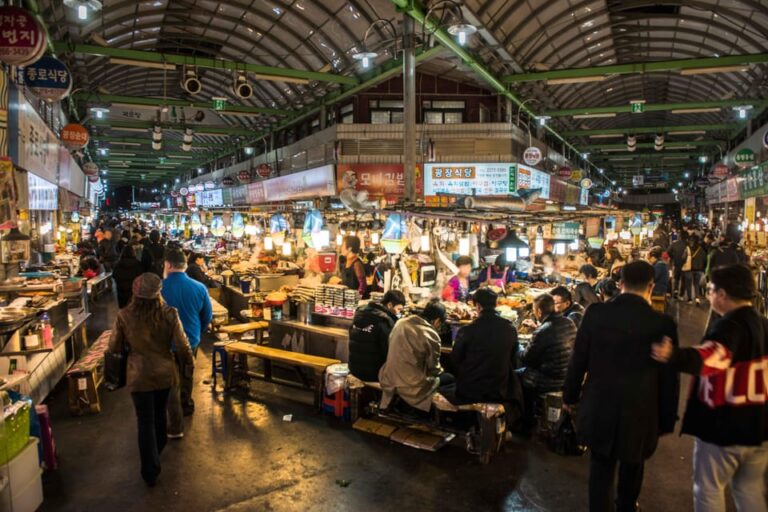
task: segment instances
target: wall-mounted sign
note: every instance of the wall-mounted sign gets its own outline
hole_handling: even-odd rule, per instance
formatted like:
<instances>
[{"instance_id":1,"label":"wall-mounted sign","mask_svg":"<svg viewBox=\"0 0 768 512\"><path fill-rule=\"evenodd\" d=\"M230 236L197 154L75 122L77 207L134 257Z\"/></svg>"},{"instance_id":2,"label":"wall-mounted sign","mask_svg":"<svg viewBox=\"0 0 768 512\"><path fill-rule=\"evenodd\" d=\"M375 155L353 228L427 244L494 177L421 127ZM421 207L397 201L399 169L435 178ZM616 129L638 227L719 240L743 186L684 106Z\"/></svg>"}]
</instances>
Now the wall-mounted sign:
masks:
<instances>
[{"instance_id":1,"label":"wall-mounted sign","mask_svg":"<svg viewBox=\"0 0 768 512\"><path fill-rule=\"evenodd\" d=\"M89 132L84 126L74 123L70 123L62 128L61 133L61 141L64 145L66 147L71 150L76 150L81 149L87 145L89 141Z\"/></svg>"},{"instance_id":2,"label":"wall-mounted sign","mask_svg":"<svg viewBox=\"0 0 768 512\"><path fill-rule=\"evenodd\" d=\"M571 180L572 170L569 166L564 166L559 168L557 173L559 177L564 179L567 180Z\"/></svg>"},{"instance_id":3,"label":"wall-mounted sign","mask_svg":"<svg viewBox=\"0 0 768 512\"><path fill-rule=\"evenodd\" d=\"M205 208L216 207L220 207L225 206L222 191L222 189L217 189L213 190L206 190L202 192L197 193L196 202L197 206Z\"/></svg>"},{"instance_id":4,"label":"wall-mounted sign","mask_svg":"<svg viewBox=\"0 0 768 512\"><path fill-rule=\"evenodd\" d=\"M714 166L712 173L713 176L718 177L724 177L728 176L729 172L729 167L723 164L719 164Z\"/></svg>"},{"instance_id":5,"label":"wall-mounted sign","mask_svg":"<svg viewBox=\"0 0 768 512\"><path fill-rule=\"evenodd\" d=\"M24 83L34 94L40 98L52 101L58 101L68 96L71 90L73 81L72 76L66 65L59 60L51 56L45 55L32 64L25 66L21 71Z\"/></svg>"},{"instance_id":6,"label":"wall-mounted sign","mask_svg":"<svg viewBox=\"0 0 768 512\"><path fill-rule=\"evenodd\" d=\"M581 188L581 190L579 204L584 206L588 206L589 204L589 189L587 188Z\"/></svg>"},{"instance_id":7,"label":"wall-mounted sign","mask_svg":"<svg viewBox=\"0 0 768 512\"><path fill-rule=\"evenodd\" d=\"M243 169L245 170L241 170L238 174L238 179L241 183L245 184L250 183L251 179L251 172L248 170Z\"/></svg>"},{"instance_id":8,"label":"wall-mounted sign","mask_svg":"<svg viewBox=\"0 0 768 512\"><path fill-rule=\"evenodd\" d=\"M189 195L189 189L185 187L182 187L179 191L178 193L182 196L187 197L185 196Z\"/></svg>"},{"instance_id":9,"label":"wall-mounted sign","mask_svg":"<svg viewBox=\"0 0 768 512\"><path fill-rule=\"evenodd\" d=\"M230 187L234 185L234 181L232 177L226 177L222 179L222 185L226 187Z\"/></svg>"},{"instance_id":10,"label":"wall-mounted sign","mask_svg":"<svg viewBox=\"0 0 768 512\"><path fill-rule=\"evenodd\" d=\"M404 197L405 181L403 164L337 164L336 169L336 177L337 187L339 192L345 189L352 189L360 191L367 191L370 197L380 197L397 199ZM423 180L419 179L422 172L417 167L415 184L417 195L421 195L423 188Z\"/></svg>"},{"instance_id":11,"label":"wall-mounted sign","mask_svg":"<svg viewBox=\"0 0 768 512\"><path fill-rule=\"evenodd\" d=\"M82 167L83 172L88 176L97 175L99 170L98 166L96 163L92 162L86 162Z\"/></svg>"},{"instance_id":12,"label":"wall-mounted sign","mask_svg":"<svg viewBox=\"0 0 768 512\"><path fill-rule=\"evenodd\" d=\"M541 150L538 148L534 146L527 148L523 154L523 160L527 165L534 166L541 162L543 156Z\"/></svg>"},{"instance_id":13,"label":"wall-mounted sign","mask_svg":"<svg viewBox=\"0 0 768 512\"><path fill-rule=\"evenodd\" d=\"M573 240L579 238L580 222L557 222L552 224L551 238L559 240Z\"/></svg>"},{"instance_id":14,"label":"wall-mounted sign","mask_svg":"<svg viewBox=\"0 0 768 512\"><path fill-rule=\"evenodd\" d=\"M0 60L10 65L19 66L25 66L38 60L44 53L47 43L45 32L32 14L26 10L16 7L6 6L0 8Z\"/></svg>"},{"instance_id":15,"label":"wall-mounted sign","mask_svg":"<svg viewBox=\"0 0 768 512\"><path fill-rule=\"evenodd\" d=\"M267 178L271 175L272 171L272 169L268 164L262 163L256 169L256 171L259 177L263 178Z\"/></svg>"},{"instance_id":16,"label":"wall-mounted sign","mask_svg":"<svg viewBox=\"0 0 768 512\"><path fill-rule=\"evenodd\" d=\"M59 141L33 107L23 96L19 90L14 88L10 92L8 128L10 155L16 165L45 179L52 183L58 183L59 153L60 146Z\"/></svg>"},{"instance_id":17,"label":"wall-mounted sign","mask_svg":"<svg viewBox=\"0 0 768 512\"><path fill-rule=\"evenodd\" d=\"M27 173L28 184L29 210L47 210L51 211L58 210L59 206L58 201L58 186L31 173Z\"/></svg>"},{"instance_id":18,"label":"wall-mounted sign","mask_svg":"<svg viewBox=\"0 0 768 512\"><path fill-rule=\"evenodd\" d=\"M503 196L515 191L517 186L517 165L512 163L464 163L460 164L424 164L424 196L435 196L441 194L492 196Z\"/></svg>"},{"instance_id":19,"label":"wall-mounted sign","mask_svg":"<svg viewBox=\"0 0 768 512\"><path fill-rule=\"evenodd\" d=\"M214 182L212 181L206 181L204 184L204 189L207 190L213 190L215 187L216 186Z\"/></svg>"},{"instance_id":20,"label":"wall-mounted sign","mask_svg":"<svg viewBox=\"0 0 768 512\"><path fill-rule=\"evenodd\" d=\"M644 111L645 100L633 100L631 101L630 102L630 107L631 113L635 114L638 113L643 113Z\"/></svg>"},{"instance_id":21,"label":"wall-mounted sign","mask_svg":"<svg viewBox=\"0 0 768 512\"><path fill-rule=\"evenodd\" d=\"M592 188L593 184L592 180L588 178L585 178L580 181L580 184L581 188L588 190Z\"/></svg>"},{"instance_id":22,"label":"wall-mounted sign","mask_svg":"<svg viewBox=\"0 0 768 512\"><path fill-rule=\"evenodd\" d=\"M333 165L326 165L320 167L275 178L262 181L265 194L269 201L276 201L310 199L336 195L335 170Z\"/></svg>"},{"instance_id":23,"label":"wall-mounted sign","mask_svg":"<svg viewBox=\"0 0 768 512\"><path fill-rule=\"evenodd\" d=\"M541 189L540 198L543 199L550 199L551 176L547 173L521 164L518 165L517 180L517 189ZM571 203L578 199L577 197ZM575 189L577 187L570 187Z\"/></svg>"},{"instance_id":24,"label":"wall-mounted sign","mask_svg":"<svg viewBox=\"0 0 768 512\"><path fill-rule=\"evenodd\" d=\"M756 162L756 157L754 151L748 148L744 148L736 153L734 160L737 166L741 168L747 168L753 166Z\"/></svg>"}]
</instances>

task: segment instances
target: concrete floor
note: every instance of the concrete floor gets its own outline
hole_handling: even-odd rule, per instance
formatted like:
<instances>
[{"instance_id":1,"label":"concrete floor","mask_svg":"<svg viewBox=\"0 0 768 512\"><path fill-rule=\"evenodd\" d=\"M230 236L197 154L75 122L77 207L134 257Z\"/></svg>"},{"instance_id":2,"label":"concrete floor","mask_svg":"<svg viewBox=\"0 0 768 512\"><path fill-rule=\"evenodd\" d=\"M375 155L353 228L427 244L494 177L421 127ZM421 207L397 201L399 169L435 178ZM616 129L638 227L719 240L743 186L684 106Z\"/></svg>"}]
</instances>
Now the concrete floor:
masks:
<instances>
[{"instance_id":1,"label":"concrete floor","mask_svg":"<svg viewBox=\"0 0 768 512\"><path fill-rule=\"evenodd\" d=\"M156 488L148 489L140 478L134 414L127 391L101 392L102 413L75 419L67 413L65 388L61 386L48 399L61 468L44 476L44 511L125 511L171 510L244 512L249 511L413 511L569 511L587 510L587 458L561 457L550 452L540 441L512 442L487 466L481 465L459 445L449 445L435 453L423 452L352 430L349 426L313 412L310 394L262 384L247 398L214 392L202 382L210 372L210 345L198 356L195 391L196 413L188 420L185 439L170 442L162 456L163 471ZM647 511L691 511L691 438L674 435L663 438L657 452L647 465L641 503ZM706 319L706 310L685 305L673 308L684 346L699 341ZM105 298L96 311L90 329L96 334L110 325L116 307ZM284 414L293 414L293 422L283 422ZM336 484L340 480L350 481L346 488Z\"/></svg>"}]
</instances>

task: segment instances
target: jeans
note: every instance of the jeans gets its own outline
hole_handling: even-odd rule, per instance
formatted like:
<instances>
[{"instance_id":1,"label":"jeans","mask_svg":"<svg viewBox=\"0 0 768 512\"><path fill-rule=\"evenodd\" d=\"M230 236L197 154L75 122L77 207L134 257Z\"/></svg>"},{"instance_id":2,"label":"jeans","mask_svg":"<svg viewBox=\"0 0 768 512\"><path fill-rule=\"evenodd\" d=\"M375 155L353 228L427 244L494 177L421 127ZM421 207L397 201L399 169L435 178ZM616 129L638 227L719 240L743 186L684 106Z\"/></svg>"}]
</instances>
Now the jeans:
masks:
<instances>
[{"instance_id":1,"label":"jeans","mask_svg":"<svg viewBox=\"0 0 768 512\"><path fill-rule=\"evenodd\" d=\"M768 441L760 446L721 446L704 442L696 437L694 447L693 461L694 467L694 512L720 512L726 509L724 488L730 485L736 508L739 512L763 512L767 510L765 494L765 475L768 468Z\"/></svg>"},{"instance_id":2,"label":"jeans","mask_svg":"<svg viewBox=\"0 0 768 512\"><path fill-rule=\"evenodd\" d=\"M183 363L177 358L175 358L179 375L179 383L171 387L168 402L168 431L173 434L182 434L184 429L183 418L186 411L194 410L194 403L191 397L193 384L193 372L194 368ZM193 357L196 356L197 348L193 352Z\"/></svg>"},{"instance_id":3,"label":"jeans","mask_svg":"<svg viewBox=\"0 0 768 512\"><path fill-rule=\"evenodd\" d=\"M636 505L642 486L644 467L644 463L632 464L627 464L612 457L606 457L592 452L590 458L589 491L589 512L628 512L636 510ZM617 464L618 466L618 484L615 505L613 498L613 489L615 482Z\"/></svg>"},{"instance_id":4,"label":"jeans","mask_svg":"<svg viewBox=\"0 0 768 512\"><path fill-rule=\"evenodd\" d=\"M703 275L703 271L687 271L683 273L684 293L681 293L681 298L684 294L687 300L690 300L698 299L700 295L699 292L701 279Z\"/></svg>"},{"instance_id":5,"label":"jeans","mask_svg":"<svg viewBox=\"0 0 768 512\"><path fill-rule=\"evenodd\" d=\"M160 455L167 441L166 422L166 411L169 389L131 393L137 418L138 436L139 449L141 462L141 476L149 483L154 483L160 473Z\"/></svg>"}]
</instances>

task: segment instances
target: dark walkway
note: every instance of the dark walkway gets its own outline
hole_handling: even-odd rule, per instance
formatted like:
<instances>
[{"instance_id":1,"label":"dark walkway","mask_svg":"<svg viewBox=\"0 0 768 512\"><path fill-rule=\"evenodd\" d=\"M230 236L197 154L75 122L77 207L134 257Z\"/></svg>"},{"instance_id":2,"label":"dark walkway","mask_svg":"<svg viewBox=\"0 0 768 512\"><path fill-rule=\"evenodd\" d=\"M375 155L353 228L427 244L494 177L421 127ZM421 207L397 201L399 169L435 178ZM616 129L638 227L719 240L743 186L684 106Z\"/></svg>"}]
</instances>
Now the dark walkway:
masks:
<instances>
[{"instance_id":1,"label":"dark walkway","mask_svg":"<svg viewBox=\"0 0 768 512\"><path fill-rule=\"evenodd\" d=\"M76 418L69 416L66 406L66 389L61 386L49 400L55 436L60 456L60 470L44 476L45 500L42 511L138 511L161 510L208 511L471 511L559 511L574 512L586 509L587 458L565 458L552 454L540 442L512 443L488 466L482 466L460 446L449 446L436 453L422 452L351 430L348 426L312 412L310 393L293 395L301 401L282 399L289 394L284 387L275 392L266 385L258 388L249 401L216 393L201 383L210 370L210 350L198 355L195 395L197 411L187 424L186 438L170 443L163 454L163 472L156 488L148 489L139 476L134 415L127 391L102 392L103 411L99 415ZM691 439L675 435L664 438L647 467L641 503L646 511L691 511ZM699 341L706 317L706 309L683 306L677 314L684 345ZM91 326L96 334L110 325L115 305L101 305ZM338 479L352 482L346 488L335 484ZM293 414L293 422L281 421L284 414Z\"/></svg>"}]
</instances>

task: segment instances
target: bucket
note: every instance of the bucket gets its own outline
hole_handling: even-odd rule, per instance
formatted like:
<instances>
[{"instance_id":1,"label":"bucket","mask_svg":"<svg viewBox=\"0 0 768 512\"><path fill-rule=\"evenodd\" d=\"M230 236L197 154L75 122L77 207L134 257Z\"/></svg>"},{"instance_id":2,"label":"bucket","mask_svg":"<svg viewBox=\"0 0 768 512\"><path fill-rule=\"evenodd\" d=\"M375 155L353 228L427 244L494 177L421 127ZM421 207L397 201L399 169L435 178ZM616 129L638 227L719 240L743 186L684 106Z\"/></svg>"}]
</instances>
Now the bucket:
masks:
<instances>
[{"instance_id":1,"label":"bucket","mask_svg":"<svg viewBox=\"0 0 768 512\"><path fill-rule=\"evenodd\" d=\"M247 279L245 279L240 281L240 285L242 293L244 294L248 294L250 293L251 285L251 280Z\"/></svg>"},{"instance_id":2,"label":"bucket","mask_svg":"<svg viewBox=\"0 0 768 512\"><path fill-rule=\"evenodd\" d=\"M297 310L297 320L302 323L309 324L311 323L311 316L313 309L313 302L299 302Z\"/></svg>"},{"instance_id":3,"label":"bucket","mask_svg":"<svg viewBox=\"0 0 768 512\"><path fill-rule=\"evenodd\" d=\"M319 265L321 272L331 272L335 271L337 262L337 253L319 253Z\"/></svg>"}]
</instances>

